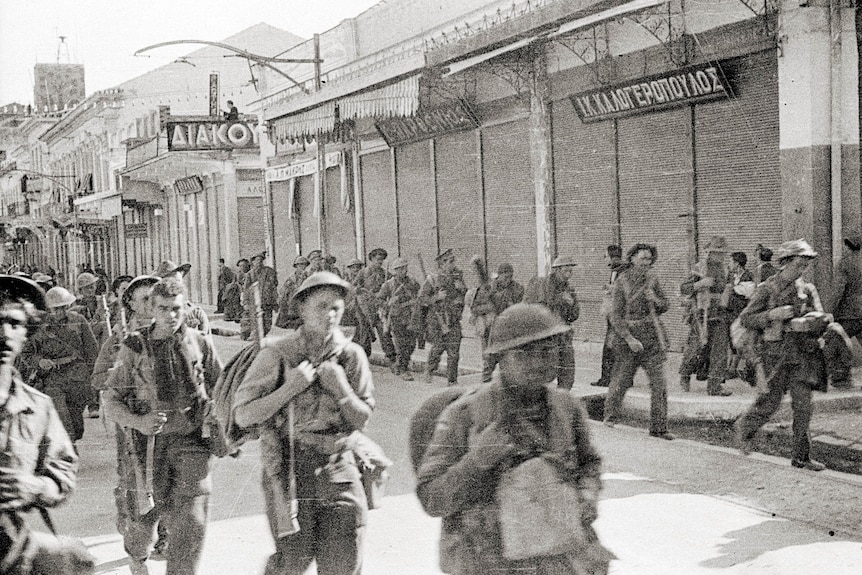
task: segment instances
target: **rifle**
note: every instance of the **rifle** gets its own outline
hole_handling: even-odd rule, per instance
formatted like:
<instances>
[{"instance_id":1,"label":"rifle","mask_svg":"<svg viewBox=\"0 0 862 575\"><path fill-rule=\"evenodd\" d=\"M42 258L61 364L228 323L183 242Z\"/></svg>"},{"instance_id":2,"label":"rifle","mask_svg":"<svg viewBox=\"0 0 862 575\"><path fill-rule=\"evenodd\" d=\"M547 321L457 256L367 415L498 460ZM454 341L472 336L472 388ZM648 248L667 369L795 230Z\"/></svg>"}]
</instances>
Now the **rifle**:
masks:
<instances>
[{"instance_id":1,"label":"rifle","mask_svg":"<svg viewBox=\"0 0 862 575\"><path fill-rule=\"evenodd\" d=\"M261 342L264 336L264 331L262 301L260 286L259 282L255 281L252 285L253 295L253 302L255 310L257 337L257 342L259 349L261 346Z\"/></svg>"},{"instance_id":2,"label":"rifle","mask_svg":"<svg viewBox=\"0 0 862 575\"><path fill-rule=\"evenodd\" d=\"M435 309L433 311L439 325L440 325L442 334L446 335L449 330L448 318L446 314L442 313L439 310ZM426 271L423 258L421 252L417 254L419 262L420 270L426 281L432 278ZM416 346L420 349L424 349L424 328L423 332L420 336L422 338L422 346ZM438 288L435 282L434 287L436 292ZM432 301L432 306L435 304Z\"/></svg>"},{"instance_id":3,"label":"rifle","mask_svg":"<svg viewBox=\"0 0 862 575\"><path fill-rule=\"evenodd\" d=\"M425 337L425 314L417 300L418 314L415 336L416 336L417 349L425 349L426 340ZM417 255L419 266L423 281L428 279L423 257L420 251Z\"/></svg>"},{"instance_id":4,"label":"rifle","mask_svg":"<svg viewBox=\"0 0 862 575\"><path fill-rule=\"evenodd\" d=\"M107 302L106 295L102 294L101 299L102 307L105 313L105 320L107 329L107 333L108 337L112 337L113 333L111 322L111 315L109 307Z\"/></svg>"}]
</instances>

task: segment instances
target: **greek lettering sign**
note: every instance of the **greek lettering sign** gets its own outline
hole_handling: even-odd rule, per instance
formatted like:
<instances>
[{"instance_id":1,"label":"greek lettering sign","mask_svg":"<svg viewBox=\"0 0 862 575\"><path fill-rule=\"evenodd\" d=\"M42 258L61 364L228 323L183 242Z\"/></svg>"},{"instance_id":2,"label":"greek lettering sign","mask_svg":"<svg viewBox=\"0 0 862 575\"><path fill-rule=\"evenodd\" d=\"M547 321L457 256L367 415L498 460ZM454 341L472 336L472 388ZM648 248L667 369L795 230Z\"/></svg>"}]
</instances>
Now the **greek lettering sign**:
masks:
<instances>
[{"instance_id":1,"label":"greek lettering sign","mask_svg":"<svg viewBox=\"0 0 862 575\"><path fill-rule=\"evenodd\" d=\"M478 121L467 103L459 100L457 104L430 109L411 117L397 117L379 120L376 124L377 129L390 147L413 142L450 132L473 129L479 126Z\"/></svg>"},{"instance_id":2,"label":"greek lettering sign","mask_svg":"<svg viewBox=\"0 0 862 575\"><path fill-rule=\"evenodd\" d=\"M170 122L166 124L168 139L168 151L209 150L251 149L259 147L259 139L255 124L243 122L204 121L186 121L182 122Z\"/></svg>"},{"instance_id":3,"label":"greek lettering sign","mask_svg":"<svg viewBox=\"0 0 862 575\"><path fill-rule=\"evenodd\" d=\"M148 238L148 229L146 223L125 223L125 236L127 239L132 238Z\"/></svg>"},{"instance_id":4,"label":"greek lettering sign","mask_svg":"<svg viewBox=\"0 0 862 575\"><path fill-rule=\"evenodd\" d=\"M318 163L316 159L304 162L295 164L267 168L265 174L265 178L267 182L282 181L289 180L293 178L312 174L318 171ZM341 152L332 152L325 155L324 161L326 169L340 165L342 157Z\"/></svg>"},{"instance_id":5,"label":"greek lettering sign","mask_svg":"<svg viewBox=\"0 0 862 575\"><path fill-rule=\"evenodd\" d=\"M209 75L209 116L219 116L219 76L216 72Z\"/></svg>"},{"instance_id":6,"label":"greek lettering sign","mask_svg":"<svg viewBox=\"0 0 862 575\"><path fill-rule=\"evenodd\" d=\"M174 182L174 186L178 194L183 195L203 191L203 184L201 178L197 175L179 179Z\"/></svg>"},{"instance_id":7,"label":"greek lettering sign","mask_svg":"<svg viewBox=\"0 0 862 575\"><path fill-rule=\"evenodd\" d=\"M660 110L701 101L727 98L733 95L732 88L719 63L705 63L641 79L577 94L570 97L578 115L583 122L594 122L633 114Z\"/></svg>"}]
</instances>

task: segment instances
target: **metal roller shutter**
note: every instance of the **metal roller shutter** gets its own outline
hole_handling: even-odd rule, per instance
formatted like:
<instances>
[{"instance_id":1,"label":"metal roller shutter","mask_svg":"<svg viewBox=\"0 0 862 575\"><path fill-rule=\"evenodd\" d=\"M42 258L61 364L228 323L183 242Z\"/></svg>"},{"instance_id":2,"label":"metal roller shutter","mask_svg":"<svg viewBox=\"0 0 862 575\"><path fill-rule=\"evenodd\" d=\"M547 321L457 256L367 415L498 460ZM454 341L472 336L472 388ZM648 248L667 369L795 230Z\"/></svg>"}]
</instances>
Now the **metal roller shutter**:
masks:
<instances>
[{"instance_id":1,"label":"metal roller shutter","mask_svg":"<svg viewBox=\"0 0 862 575\"><path fill-rule=\"evenodd\" d=\"M535 199L530 158L528 121L525 119L482 129L483 155L483 170L485 186L485 199L487 226L487 259L490 270L495 270L500 263L508 262L513 265L516 278L524 284L537 273L537 255Z\"/></svg>"},{"instance_id":2,"label":"metal roller shutter","mask_svg":"<svg viewBox=\"0 0 862 575\"><path fill-rule=\"evenodd\" d=\"M241 257L249 258L254 254L259 253L265 249L265 240L266 226L261 224L265 221L265 213L262 198L237 198L239 243Z\"/></svg>"},{"instance_id":3,"label":"metal roller shutter","mask_svg":"<svg viewBox=\"0 0 862 575\"><path fill-rule=\"evenodd\" d=\"M279 273L279 277L286 277L286 273L292 270L293 261L298 254L296 245L297 241L294 229L295 220L289 217L289 203L290 181L277 181L270 184L274 234L274 253L275 268Z\"/></svg>"},{"instance_id":4,"label":"metal roller shutter","mask_svg":"<svg viewBox=\"0 0 862 575\"><path fill-rule=\"evenodd\" d=\"M388 150L360 156L362 191L362 195L364 207L365 233L365 242L366 252L370 252L373 248L381 247L391 254L397 253L397 221L394 180L392 170L390 152Z\"/></svg>"},{"instance_id":5,"label":"metal roller shutter","mask_svg":"<svg viewBox=\"0 0 862 575\"><path fill-rule=\"evenodd\" d=\"M773 50L733 60L725 68L725 72L736 79L736 98L699 105L695 107L695 130L697 177L697 218L699 247L703 247L714 234L726 235L730 251L746 251L750 262L755 262L754 249L759 242L774 248L782 241L782 220L779 160L779 120L777 62Z\"/></svg>"},{"instance_id":6,"label":"metal roller shutter","mask_svg":"<svg viewBox=\"0 0 862 575\"><path fill-rule=\"evenodd\" d=\"M296 201L295 210L298 215L300 239L299 240L301 253L306 254L315 249L319 249L319 218L314 213L315 194L314 189L315 184L313 175L297 177L296 186Z\"/></svg>"},{"instance_id":7,"label":"metal roller shutter","mask_svg":"<svg viewBox=\"0 0 862 575\"><path fill-rule=\"evenodd\" d=\"M475 254L484 255L484 222L481 183L479 177L479 161L476 131L467 131L440 136L435 141L435 157L437 184L437 214L439 242L429 246L436 253L436 248L445 249L452 248L458 258L457 264L465 273L469 283L474 276L471 270L465 269L469 264L469 259ZM426 260L430 272L436 268L433 258Z\"/></svg>"},{"instance_id":8,"label":"metal roller shutter","mask_svg":"<svg viewBox=\"0 0 862 575\"><path fill-rule=\"evenodd\" d=\"M410 265L409 273L417 278L420 274L416 253L421 253L427 266L436 258L437 234L436 201L435 194L431 150L432 143L428 140L396 148L396 186L398 197L398 216L400 248L400 257L407 259Z\"/></svg>"},{"instance_id":9,"label":"metal roller shutter","mask_svg":"<svg viewBox=\"0 0 862 575\"><path fill-rule=\"evenodd\" d=\"M346 262L354 257L356 252L355 229L355 221L353 209L346 209L342 203L341 176L341 168L333 168L326 171L326 226L328 238L329 252L337 258L337 265L342 268ZM352 188L348 174L345 193L350 197L352 193Z\"/></svg>"},{"instance_id":10,"label":"metal roller shutter","mask_svg":"<svg viewBox=\"0 0 862 575\"><path fill-rule=\"evenodd\" d=\"M662 286L671 303L670 310L662 317L670 335L671 349L680 350L687 333L680 306L679 287L687 276L691 263L688 258L689 233L687 229L687 218L680 215L690 213L693 176L690 107L629 118L618 121L621 237L624 251L638 241L657 245L659 256L655 268L659 275Z\"/></svg>"},{"instance_id":11,"label":"metal roller shutter","mask_svg":"<svg viewBox=\"0 0 862 575\"><path fill-rule=\"evenodd\" d=\"M605 260L607 246L615 241L616 215L615 204L616 187L614 122L581 123L569 99L553 102L552 111L553 148L557 253L573 255L578 263L573 275L581 307L581 317L575 324L575 338L580 339L602 341L606 330L606 321L600 313L603 290L610 273Z\"/></svg>"}]
</instances>

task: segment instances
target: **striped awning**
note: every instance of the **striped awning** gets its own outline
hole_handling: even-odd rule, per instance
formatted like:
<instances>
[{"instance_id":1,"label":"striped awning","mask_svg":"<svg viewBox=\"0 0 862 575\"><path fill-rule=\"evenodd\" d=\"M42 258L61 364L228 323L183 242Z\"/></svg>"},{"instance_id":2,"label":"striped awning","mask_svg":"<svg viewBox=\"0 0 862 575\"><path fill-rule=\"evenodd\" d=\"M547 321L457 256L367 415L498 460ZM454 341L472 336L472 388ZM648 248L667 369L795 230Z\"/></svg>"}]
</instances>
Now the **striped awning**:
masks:
<instances>
[{"instance_id":1,"label":"striped awning","mask_svg":"<svg viewBox=\"0 0 862 575\"><path fill-rule=\"evenodd\" d=\"M273 126L276 138L281 141L315 135L321 132L331 132L335 126L335 101L322 103L319 107L275 120Z\"/></svg>"},{"instance_id":2,"label":"striped awning","mask_svg":"<svg viewBox=\"0 0 862 575\"><path fill-rule=\"evenodd\" d=\"M374 118L400 116L413 116L419 109L419 81L420 75L416 75L390 85L373 90L352 95L339 100L340 118L345 119L352 119L370 117Z\"/></svg>"}]
</instances>

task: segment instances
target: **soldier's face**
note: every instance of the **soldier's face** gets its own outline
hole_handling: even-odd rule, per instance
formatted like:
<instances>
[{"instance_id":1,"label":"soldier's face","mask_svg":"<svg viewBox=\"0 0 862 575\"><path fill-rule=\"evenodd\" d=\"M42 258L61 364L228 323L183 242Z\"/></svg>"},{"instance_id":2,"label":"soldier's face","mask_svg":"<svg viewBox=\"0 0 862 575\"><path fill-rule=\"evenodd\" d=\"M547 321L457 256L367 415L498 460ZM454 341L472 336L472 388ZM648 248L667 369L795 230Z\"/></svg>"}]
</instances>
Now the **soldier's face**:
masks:
<instances>
[{"instance_id":1,"label":"soldier's face","mask_svg":"<svg viewBox=\"0 0 862 575\"><path fill-rule=\"evenodd\" d=\"M96 288L96 284L91 284L80 288L80 292L83 297L88 297L95 296Z\"/></svg>"},{"instance_id":2,"label":"soldier's face","mask_svg":"<svg viewBox=\"0 0 862 575\"><path fill-rule=\"evenodd\" d=\"M179 329L185 320L185 306L186 300L182 293L172 297L166 297L158 295L151 296L150 301L152 314L156 324L156 327L162 331L173 332Z\"/></svg>"},{"instance_id":3,"label":"soldier's face","mask_svg":"<svg viewBox=\"0 0 862 575\"><path fill-rule=\"evenodd\" d=\"M305 329L317 333L328 333L340 324L344 311L344 302L342 293L338 289L320 288L311 292L300 304L300 313Z\"/></svg>"},{"instance_id":4,"label":"soldier's face","mask_svg":"<svg viewBox=\"0 0 862 575\"><path fill-rule=\"evenodd\" d=\"M129 306L138 319L146 319L150 317L151 313L149 305L150 286L142 286L135 289L129 300Z\"/></svg>"},{"instance_id":5,"label":"soldier's face","mask_svg":"<svg viewBox=\"0 0 862 575\"><path fill-rule=\"evenodd\" d=\"M557 347L554 339L549 338L527 344L518 348L504 352L500 364L502 376L505 382L511 381L515 385L526 390L530 390L545 386L556 378L556 355Z\"/></svg>"},{"instance_id":6,"label":"soldier's face","mask_svg":"<svg viewBox=\"0 0 862 575\"><path fill-rule=\"evenodd\" d=\"M386 259L380 256L374 256L376 257L370 259L370 261L371 267L378 268L382 266L382 264L385 260Z\"/></svg>"},{"instance_id":7,"label":"soldier's face","mask_svg":"<svg viewBox=\"0 0 862 575\"><path fill-rule=\"evenodd\" d=\"M440 266L441 270L445 273L451 273L455 268L455 256L450 256L441 260Z\"/></svg>"},{"instance_id":8,"label":"soldier's face","mask_svg":"<svg viewBox=\"0 0 862 575\"><path fill-rule=\"evenodd\" d=\"M513 273L508 273L498 274L498 280L499 284L503 286L508 286L512 282L513 278Z\"/></svg>"},{"instance_id":9,"label":"soldier's face","mask_svg":"<svg viewBox=\"0 0 862 575\"><path fill-rule=\"evenodd\" d=\"M22 349L27 338L27 315L21 304L15 304L7 303L0 306L0 327L3 333L2 346L0 350L0 363L11 366Z\"/></svg>"},{"instance_id":10,"label":"soldier's face","mask_svg":"<svg viewBox=\"0 0 862 575\"><path fill-rule=\"evenodd\" d=\"M631 262L634 268L640 271L645 271L652 265L653 259L651 251L645 249L639 251L631 257Z\"/></svg>"}]
</instances>

